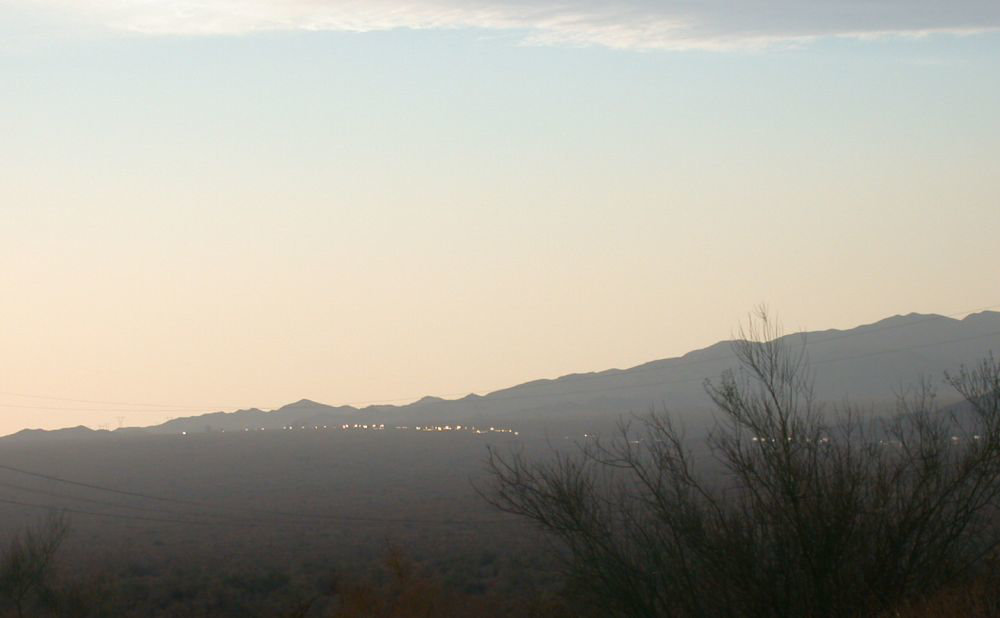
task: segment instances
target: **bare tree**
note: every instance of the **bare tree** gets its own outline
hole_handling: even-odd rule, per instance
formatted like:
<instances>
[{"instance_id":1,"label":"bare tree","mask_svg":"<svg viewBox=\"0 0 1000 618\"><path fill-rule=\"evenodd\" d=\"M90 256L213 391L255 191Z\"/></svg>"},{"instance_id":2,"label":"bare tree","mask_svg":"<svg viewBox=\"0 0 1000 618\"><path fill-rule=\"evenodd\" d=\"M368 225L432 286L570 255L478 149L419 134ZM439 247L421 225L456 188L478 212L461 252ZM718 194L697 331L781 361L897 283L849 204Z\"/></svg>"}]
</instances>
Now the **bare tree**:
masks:
<instances>
[{"instance_id":1,"label":"bare tree","mask_svg":"<svg viewBox=\"0 0 1000 618\"><path fill-rule=\"evenodd\" d=\"M50 580L54 566L54 558L67 533L69 524L66 515L61 512L52 512L42 523L35 527L29 527L15 534L9 541L0 556L0 595L7 598L15 608L18 617L23 617L29 603L33 596L37 596L44 592Z\"/></svg>"},{"instance_id":2,"label":"bare tree","mask_svg":"<svg viewBox=\"0 0 1000 618\"><path fill-rule=\"evenodd\" d=\"M529 518L563 542L569 573L607 615L701 617L834 617L870 615L976 574L1000 543L1000 519L995 512L1000 494L1000 365L991 357L946 379L965 399L965 408L940 409L927 382L899 400L898 414L888 419L873 419L849 408L826 413L813 397L811 377L803 350L790 350L764 310L742 330L733 348L742 366L705 386L721 415L704 445L707 457L694 457L689 442L666 414L652 414L637 421L622 421L617 439L589 442L572 453L555 453L547 460L530 461L521 453L501 454L491 449L488 463L492 484L483 492L495 507Z\"/></svg>"}]
</instances>

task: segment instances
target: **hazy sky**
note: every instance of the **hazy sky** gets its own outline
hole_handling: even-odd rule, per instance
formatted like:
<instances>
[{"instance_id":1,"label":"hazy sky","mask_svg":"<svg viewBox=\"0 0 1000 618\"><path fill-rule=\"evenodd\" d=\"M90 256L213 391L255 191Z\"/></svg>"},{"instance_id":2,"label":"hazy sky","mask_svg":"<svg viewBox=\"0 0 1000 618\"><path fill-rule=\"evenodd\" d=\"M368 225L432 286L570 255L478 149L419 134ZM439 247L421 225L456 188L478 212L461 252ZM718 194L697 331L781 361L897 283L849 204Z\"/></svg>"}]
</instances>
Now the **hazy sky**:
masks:
<instances>
[{"instance_id":1,"label":"hazy sky","mask_svg":"<svg viewBox=\"0 0 1000 618\"><path fill-rule=\"evenodd\" d=\"M751 2L555 1L0 0L0 434L28 426L147 424L199 410L272 407L305 397L331 403L381 401L494 389L530 379L629 365L685 352L726 338L744 313L762 301L777 309L789 329L847 327L910 311L952 313L1000 304L1000 2L991 1ZM64 399L128 402L119 407Z\"/></svg>"}]
</instances>

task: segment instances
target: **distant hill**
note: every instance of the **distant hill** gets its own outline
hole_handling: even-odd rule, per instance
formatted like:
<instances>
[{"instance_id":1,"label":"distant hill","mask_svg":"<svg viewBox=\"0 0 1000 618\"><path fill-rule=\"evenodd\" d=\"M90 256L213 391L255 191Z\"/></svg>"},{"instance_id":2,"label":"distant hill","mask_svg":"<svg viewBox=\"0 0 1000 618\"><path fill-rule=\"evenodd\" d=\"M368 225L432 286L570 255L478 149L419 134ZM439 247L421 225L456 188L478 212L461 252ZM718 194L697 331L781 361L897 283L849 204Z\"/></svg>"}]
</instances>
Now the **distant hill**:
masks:
<instances>
[{"instance_id":1,"label":"distant hill","mask_svg":"<svg viewBox=\"0 0 1000 618\"><path fill-rule=\"evenodd\" d=\"M74 427L55 430L29 429L25 429L6 437L22 440L45 439L70 439L85 438L100 435L107 435L111 433L106 430L93 430L82 425Z\"/></svg>"},{"instance_id":2,"label":"distant hill","mask_svg":"<svg viewBox=\"0 0 1000 618\"><path fill-rule=\"evenodd\" d=\"M702 428L711 418L711 408L702 384L736 365L729 340L678 357L653 361L627 369L614 369L533 381L480 396L473 394L452 401L429 396L404 406L381 405L364 407L332 406L304 399L270 411L251 409L228 413L218 412L176 419L153 427L120 429L112 434L279 430L291 426L301 428L360 423L384 423L389 426L446 423L484 426L496 425L527 426L548 430L570 424L607 424L622 414L666 408L679 415L689 427ZM945 372L977 361L992 351L1000 352L1000 312L987 311L956 319L937 315L915 314L896 316L848 330L828 330L788 335L782 339L791 347L804 346L816 383L816 394L821 401L883 406L893 402L898 391L922 376L939 381ZM77 428L52 432L21 432L9 437L16 439L107 434ZM942 389L943 400L954 395Z\"/></svg>"}]
</instances>

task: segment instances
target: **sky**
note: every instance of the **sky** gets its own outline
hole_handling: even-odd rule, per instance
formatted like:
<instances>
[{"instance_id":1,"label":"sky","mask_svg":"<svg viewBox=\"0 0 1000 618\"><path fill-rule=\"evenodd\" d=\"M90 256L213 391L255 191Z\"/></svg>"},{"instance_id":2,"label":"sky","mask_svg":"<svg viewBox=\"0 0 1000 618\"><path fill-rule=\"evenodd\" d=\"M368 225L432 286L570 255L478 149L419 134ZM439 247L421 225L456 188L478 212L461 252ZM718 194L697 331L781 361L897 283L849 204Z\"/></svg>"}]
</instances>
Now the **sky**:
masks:
<instances>
[{"instance_id":1,"label":"sky","mask_svg":"<svg viewBox=\"0 0 1000 618\"><path fill-rule=\"evenodd\" d=\"M772 0L733 2L403 0L0 0L0 434L31 427L144 425L204 411L275 407L300 399L357 404L481 393L537 378L632 365L676 355L728 338L748 310L767 302L789 330L847 328L909 311L957 315L1000 305L1000 114L1000 3L982 1L832 2Z\"/></svg>"}]
</instances>

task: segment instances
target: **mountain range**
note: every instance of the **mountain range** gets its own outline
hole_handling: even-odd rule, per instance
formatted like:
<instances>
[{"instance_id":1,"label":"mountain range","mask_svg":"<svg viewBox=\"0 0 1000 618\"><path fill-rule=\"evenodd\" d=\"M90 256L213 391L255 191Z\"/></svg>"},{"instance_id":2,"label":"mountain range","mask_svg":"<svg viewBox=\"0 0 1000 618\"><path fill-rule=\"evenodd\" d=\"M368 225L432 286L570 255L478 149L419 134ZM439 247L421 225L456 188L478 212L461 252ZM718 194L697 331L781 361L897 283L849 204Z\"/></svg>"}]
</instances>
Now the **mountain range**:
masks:
<instances>
[{"instance_id":1,"label":"mountain range","mask_svg":"<svg viewBox=\"0 0 1000 618\"><path fill-rule=\"evenodd\" d=\"M339 426L346 423L385 424L390 427L442 424L541 428L548 431L567 426L606 426L623 414L647 412L652 409L665 409L679 416L684 423L695 428L705 427L712 418L711 403L704 391L704 382L738 366L729 340L678 357L656 360L632 368L573 374L553 379L541 379L482 395L471 394L455 400L428 396L407 405L333 406L304 399L273 410L250 409L233 412L216 412L176 419L151 427L119 429L113 432L88 430L82 427L54 431L26 430L8 437L18 439L71 438L110 433L118 435L196 432L278 430L288 427ZM877 408L891 406L900 391L924 376L941 384L944 373L972 363L1000 349L1000 312L984 311L960 319L930 314L899 315L848 330L825 330L786 335L781 340L793 350L803 349L814 378L817 399L833 403L849 402ZM955 396L945 387L941 389L942 400Z\"/></svg>"}]
</instances>

